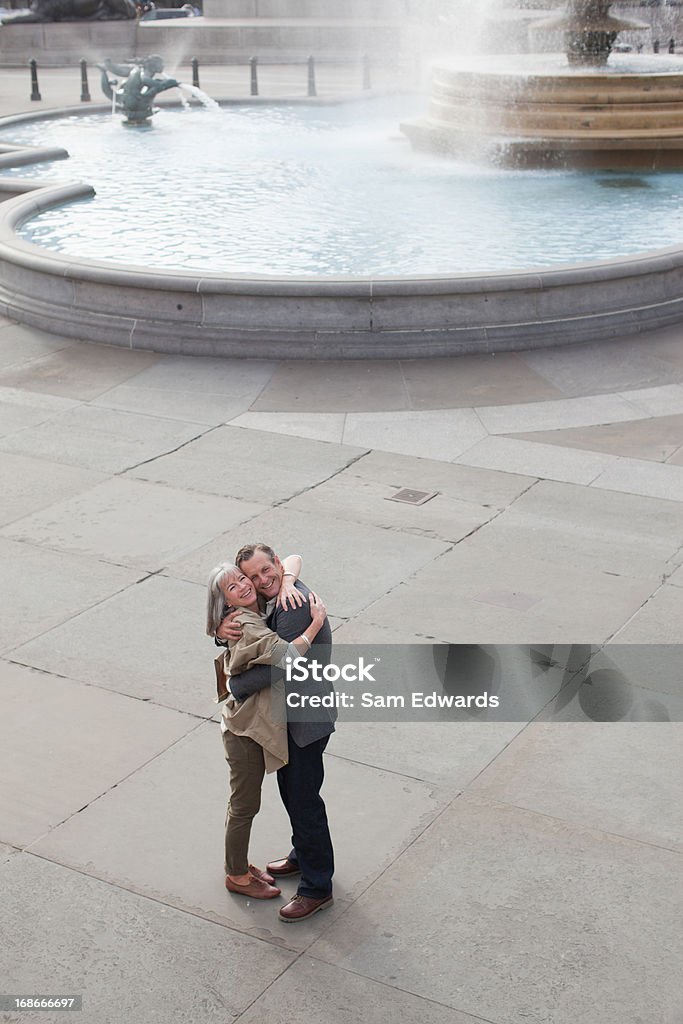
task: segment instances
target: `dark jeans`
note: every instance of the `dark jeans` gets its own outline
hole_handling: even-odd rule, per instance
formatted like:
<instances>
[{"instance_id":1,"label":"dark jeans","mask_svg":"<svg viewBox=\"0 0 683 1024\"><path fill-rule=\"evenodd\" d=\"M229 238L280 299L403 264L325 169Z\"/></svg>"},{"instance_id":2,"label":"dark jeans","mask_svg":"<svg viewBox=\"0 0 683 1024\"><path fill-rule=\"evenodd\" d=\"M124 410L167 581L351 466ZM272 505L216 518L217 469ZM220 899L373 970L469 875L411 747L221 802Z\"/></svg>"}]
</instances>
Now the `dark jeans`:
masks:
<instances>
[{"instance_id":1,"label":"dark jeans","mask_svg":"<svg viewBox=\"0 0 683 1024\"><path fill-rule=\"evenodd\" d=\"M319 792L324 778L323 755L329 736L302 747L297 746L289 736L289 763L277 772L280 794L292 826L292 850L288 858L299 865L302 873L297 892L302 895L318 899L331 895L334 866L333 852L325 806Z\"/></svg>"}]
</instances>

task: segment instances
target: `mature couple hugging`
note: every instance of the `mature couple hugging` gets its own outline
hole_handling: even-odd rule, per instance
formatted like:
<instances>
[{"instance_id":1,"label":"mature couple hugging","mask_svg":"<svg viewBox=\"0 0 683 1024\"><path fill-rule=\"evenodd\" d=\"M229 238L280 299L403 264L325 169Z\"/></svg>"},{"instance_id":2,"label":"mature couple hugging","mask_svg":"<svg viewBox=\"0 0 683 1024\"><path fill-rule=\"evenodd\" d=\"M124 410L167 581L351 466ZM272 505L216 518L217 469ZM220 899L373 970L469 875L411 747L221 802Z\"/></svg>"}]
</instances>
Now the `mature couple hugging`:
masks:
<instances>
[{"instance_id":1,"label":"mature couple hugging","mask_svg":"<svg viewBox=\"0 0 683 1024\"><path fill-rule=\"evenodd\" d=\"M226 699L221 724L225 754L230 768L230 797L226 819L225 850L226 889L259 900L281 895L274 882L278 876L301 874L296 896L278 912L281 920L289 923L305 919L332 904L333 851L325 807L320 791L324 777L323 754L336 719L335 709L320 709L310 721L287 721L283 667L287 658L302 657L329 664L332 639L324 603L298 579L302 561L297 555L281 560L268 545L257 543L240 548L233 564L222 564L212 571L208 586L207 633L225 648L216 661L219 700ZM252 821L260 807L263 774L276 770L279 790L292 830L292 850L286 857L269 863L264 871L249 864L248 847ZM329 684L312 680L308 686L310 693L328 694Z\"/></svg>"}]
</instances>

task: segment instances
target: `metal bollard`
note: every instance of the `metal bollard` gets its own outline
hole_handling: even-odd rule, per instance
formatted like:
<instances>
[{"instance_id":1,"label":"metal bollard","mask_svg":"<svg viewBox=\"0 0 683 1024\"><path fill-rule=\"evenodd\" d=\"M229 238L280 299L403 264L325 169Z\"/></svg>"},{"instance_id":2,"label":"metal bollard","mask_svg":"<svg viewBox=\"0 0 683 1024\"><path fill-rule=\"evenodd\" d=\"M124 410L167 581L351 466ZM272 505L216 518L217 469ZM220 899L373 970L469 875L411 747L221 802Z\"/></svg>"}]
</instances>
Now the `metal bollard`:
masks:
<instances>
[{"instance_id":1,"label":"metal bollard","mask_svg":"<svg viewBox=\"0 0 683 1024\"><path fill-rule=\"evenodd\" d=\"M81 86L81 94L80 98L82 102L87 102L91 101L91 97L89 89L87 70L87 63L85 59L80 60Z\"/></svg>"},{"instance_id":2,"label":"metal bollard","mask_svg":"<svg viewBox=\"0 0 683 1024\"><path fill-rule=\"evenodd\" d=\"M362 78L362 86L363 90L371 90L370 57L365 53L362 60L362 67L363 71Z\"/></svg>"},{"instance_id":3,"label":"metal bollard","mask_svg":"<svg viewBox=\"0 0 683 1024\"><path fill-rule=\"evenodd\" d=\"M259 93L258 88L258 71L257 73L258 60L256 56L249 59L250 71L250 94L257 97Z\"/></svg>"},{"instance_id":4,"label":"metal bollard","mask_svg":"<svg viewBox=\"0 0 683 1024\"><path fill-rule=\"evenodd\" d=\"M199 76L199 62L197 57L193 57L191 60L192 74L192 83L193 87L198 88L200 87Z\"/></svg>"},{"instance_id":5,"label":"metal bollard","mask_svg":"<svg viewBox=\"0 0 683 1024\"><path fill-rule=\"evenodd\" d=\"M37 62L35 59L31 59L29 63L31 79L31 92L30 99L33 101L41 101L42 98L39 89L37 70Z\"/></svg>"},{"instance_id":6,"label":"metal bollard","mask_svg":"<svg viewBox=\"0 0 683 1024\"><path fill-rule=\"evenodd\" d=\"M308 74L307 93L308 97L313 97L317 96L315 69L315 62L313 56L309 56L307 63Z\"/></svg>"}]
</instances>

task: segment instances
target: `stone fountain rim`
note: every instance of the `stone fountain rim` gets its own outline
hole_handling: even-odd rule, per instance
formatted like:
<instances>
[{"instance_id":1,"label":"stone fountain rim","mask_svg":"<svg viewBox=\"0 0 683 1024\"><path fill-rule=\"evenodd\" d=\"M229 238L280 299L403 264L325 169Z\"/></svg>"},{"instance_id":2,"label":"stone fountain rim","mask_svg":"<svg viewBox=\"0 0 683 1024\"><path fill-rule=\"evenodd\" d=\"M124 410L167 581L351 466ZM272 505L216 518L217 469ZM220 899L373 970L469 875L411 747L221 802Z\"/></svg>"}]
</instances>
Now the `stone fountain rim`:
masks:
<instances>
[{"instance_id":1,"label":"stone fountain rim","mask_svg":"<svg viewBox=\"0 0 683 1024\"><path fill-rule=\"evenodd\" d=\"M608 337L619 337L683 321L683 247L676 246L618 259L498 273L369 277L234 275L143 268L61 256L17 237L17 228L37 213L95 193L90 185L6 179L0 190L22 192L0 205L0 283L0 311L10 318L60 335L163 352L274 358L404 358L501 351L568 344ZM0 125L45 119L46 113L31 113L0 119ZM49 118L86 113L78 106L46 112ZM106 104L88 111L110 109Z\"/></svg>"}]
</instances>

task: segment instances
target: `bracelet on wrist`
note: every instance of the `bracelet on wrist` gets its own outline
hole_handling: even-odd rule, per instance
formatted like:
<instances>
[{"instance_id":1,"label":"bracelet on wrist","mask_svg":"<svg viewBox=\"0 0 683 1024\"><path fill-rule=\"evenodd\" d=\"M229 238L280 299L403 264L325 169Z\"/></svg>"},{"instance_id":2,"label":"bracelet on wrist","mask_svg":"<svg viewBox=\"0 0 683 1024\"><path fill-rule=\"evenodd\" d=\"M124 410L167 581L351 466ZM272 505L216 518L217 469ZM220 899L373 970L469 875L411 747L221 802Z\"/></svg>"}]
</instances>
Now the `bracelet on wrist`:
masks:
<instances>
[{"instance_id":1,"label":"bracelet on wrist","mask_svg":"<svg viewBox=\"0 0 683 1024\"><path fill-rule=\"evenodd\" d=\"M305 632L301 634L301 639L303 639L307 645L308 649L310 649L312 645L312 644L306 633Z\"/></svg>"}]
</instances>

